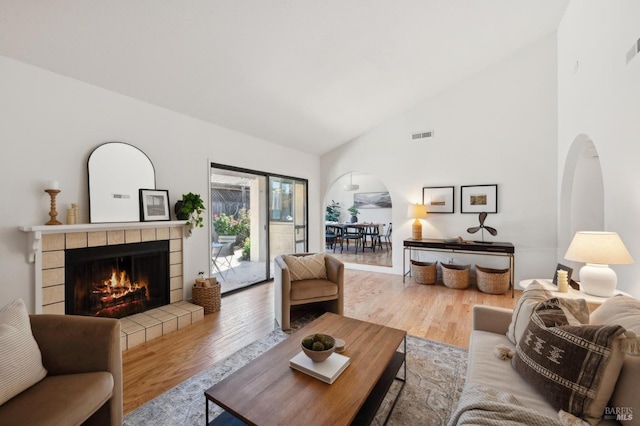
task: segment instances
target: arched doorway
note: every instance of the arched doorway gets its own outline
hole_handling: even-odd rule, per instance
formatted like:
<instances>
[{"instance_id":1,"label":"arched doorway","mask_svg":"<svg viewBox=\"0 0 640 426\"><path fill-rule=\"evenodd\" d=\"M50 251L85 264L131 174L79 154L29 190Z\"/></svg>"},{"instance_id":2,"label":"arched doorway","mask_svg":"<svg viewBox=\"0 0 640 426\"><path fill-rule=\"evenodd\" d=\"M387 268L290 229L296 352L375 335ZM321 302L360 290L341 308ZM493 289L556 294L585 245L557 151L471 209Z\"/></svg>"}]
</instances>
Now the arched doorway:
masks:
<instances>
[{"instance_id":1,"label":"arched doorway","mask_svg":"<svg viewBox=\"0 0 640 426\"><path fill-rule=\"evenodd\" d=\"M576 231L604 231L604 186L602 172L598 153L594 143L587 135L582 134L575 138L567 154L563 173L560 197L559 250L559 255L563 257Z\"/></svg>"},{"instance_id":2,"label":"arched doorway","mask_svg":"<svg viewBox=\"0 0 640 426\"><path fill-rule=\"evenodd\" d=\"M338 203L340 215L338 221L344 223L350 221L351 213L347 210L358 201L365 198L380 199L390 199L386 185L374 174L353 171L340 176L329 188L324 198L323 208L333 203ZM339 246L335 251L333 246L327 245L325 251L339 258L345 263L392 267L392 248L390 244L383 244L382 249L360 251L356 254L352 243L348 251L344 245L341 254ZM370 223L382 225L378 229L383 237L388 232L392 219L392 208L389 204L380 202L359 204L358 223Z\"/></svg>"}]
</instances>

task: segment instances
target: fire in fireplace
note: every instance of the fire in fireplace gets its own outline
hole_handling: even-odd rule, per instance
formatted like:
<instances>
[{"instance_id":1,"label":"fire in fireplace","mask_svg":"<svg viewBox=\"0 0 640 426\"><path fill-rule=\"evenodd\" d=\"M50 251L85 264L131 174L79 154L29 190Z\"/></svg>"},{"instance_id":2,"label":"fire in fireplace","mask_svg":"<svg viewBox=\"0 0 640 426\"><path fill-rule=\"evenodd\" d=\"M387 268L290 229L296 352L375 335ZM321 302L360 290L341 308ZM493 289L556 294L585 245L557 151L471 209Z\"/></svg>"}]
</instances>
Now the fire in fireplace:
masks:
<instances>
[{"instance_id":1,"label":"fire in fireplace","mask_svg":"<svg viewBox=\"0 0 640 426\"><path fill-rule=\"evenodd\" d=\"M65 250L65 313L69 314L120 318L161 306L169 303L169 241L154 241L131 244Z\"/></svg>"}]
</instances>

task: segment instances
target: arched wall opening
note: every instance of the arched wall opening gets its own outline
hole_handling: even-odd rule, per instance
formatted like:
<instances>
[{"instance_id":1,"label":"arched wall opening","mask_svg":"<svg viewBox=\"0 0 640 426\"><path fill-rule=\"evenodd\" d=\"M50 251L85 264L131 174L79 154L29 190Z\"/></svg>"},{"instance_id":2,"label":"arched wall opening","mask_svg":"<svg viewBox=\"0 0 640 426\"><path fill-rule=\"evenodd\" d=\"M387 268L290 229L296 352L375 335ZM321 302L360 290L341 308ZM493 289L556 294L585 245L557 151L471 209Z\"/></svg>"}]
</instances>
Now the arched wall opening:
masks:
<instances>
[{"instance_id":1,"label":"arched wall opening","mask_svg":"<svg viewBox=\"0 0 640 426\"><path fill-rule=\"evenodd\" d=\"M560 217L558 245L558 257L568 263L572 263L564 260L564 255L575 233L579 231L604 231L604 184L598 152L594 143L587 135L581 134L575 138L567 154L564 167L560 195ZM582 266L577 264L573 266Z\"/></svg>"},{"instance_id":2,"label":"arched wall opening","mask_svg":"<svg viewBox=\"0 0 640 426\"><path fill-rule=\"evenodd\" d=\"M385 184L376 176L370 173L354 171L350 171L337 178L330 186L325 194L323 201L323 209L333 202L339 203L340 207L340 222L349 222L351 217L348 208L354 205L354 196L357 194L378 194L389 193ZM358 222L375 223L384 224L384 233L392 221L392 207L370 207L368 208L359 208ZM368 256L373 253L369 251L362 255L345 257L345 262L357 264L392 267L392 247L387 253L386 246L382 251L376 250L376 256ZM351 191L344 190L344 186L350 184L359 185L358 189ZM325 236L324 228L321 235Z\"/></svg>"}]
</instances>

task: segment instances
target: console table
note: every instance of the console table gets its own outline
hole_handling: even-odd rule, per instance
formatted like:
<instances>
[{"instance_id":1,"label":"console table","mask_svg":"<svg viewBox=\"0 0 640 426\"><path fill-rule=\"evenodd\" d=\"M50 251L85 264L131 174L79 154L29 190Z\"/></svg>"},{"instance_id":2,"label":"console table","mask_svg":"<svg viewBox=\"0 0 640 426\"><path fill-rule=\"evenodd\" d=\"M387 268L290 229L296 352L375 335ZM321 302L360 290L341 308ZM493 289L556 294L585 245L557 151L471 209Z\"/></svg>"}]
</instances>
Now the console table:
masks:
<instances>
[{"instance_id":1,"label":"console table","mask_svg":"<svg viewBox=\"0 0 640 426\"><path fill-rule=\"evenodd\" d=\"M411 268L406 272L406 253L409 252L409 259L412 259L412 251L427 251L453 253L457 252L481 255L500 256L508 257L509 261L510 277L510 287L513 299L514 293L515 246L509 242L493 242L489 243L473 242L459 242L461 241L450 242L440 239L405 239L403 253L403 284L405 281L405 277L411 274Z\"/></svg>"}]
</instances>

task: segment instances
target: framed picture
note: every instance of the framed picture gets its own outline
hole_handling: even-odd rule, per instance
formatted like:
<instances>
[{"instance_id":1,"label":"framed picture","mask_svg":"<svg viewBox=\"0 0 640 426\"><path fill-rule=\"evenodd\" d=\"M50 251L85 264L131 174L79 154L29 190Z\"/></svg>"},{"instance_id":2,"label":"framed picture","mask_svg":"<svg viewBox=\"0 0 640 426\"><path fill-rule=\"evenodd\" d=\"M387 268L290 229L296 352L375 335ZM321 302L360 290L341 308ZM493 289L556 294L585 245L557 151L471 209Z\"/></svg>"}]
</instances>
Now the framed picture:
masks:
<instances>
[{"instance_id":1,"label":"framed picture","mask_svg":"<svg viewBox=\"0 0 640 426\"><path fill-rule=\"evenodd\" d=\"M367 193L354 193L354 206L359 209L389 208L393 207L392 206L391 200L389 192L371 192Z\"/></svg>"},{"instance_id":2,"label":"framed picture","mask_svg":"<svg viewBox=\"0 0 640 426\"><path fill-rule=\"evenodd\" d=\"M461 213L479 213L483 212L490 213L497 213L497 198L498 195L497 184L491 185L479 185L461 186Z\"/></svg>"},{"instance_id":3,"label":"framed picture","mask_svg":"<svg viewBox=\"0 0 640 426\"><path fill-rule=\"evenodd\" d=\"M573 272L573 268L571 268L562 264L558 263L554 272L552 283L557 286L557 275L558 277L557 271L559 270L563 270L567 271L568 281L571 282L572 272Z\"/></svg>"},{"instance_id":4,"label":"framed picture","mask_svg":"<svg viewBox=\"0 0 640 426\"><path fill-rule=\"evenodd\" d=\"M423 187L423 195L422 202L426 207L428 213L454 213L455 209L454 196L454 186L445 186L441 187Z\"/></svg>"},{"instance_id":5,"label":"framed picture","mask_svg":"<svg viewBox=\"0 0 640 426\"><path fill-rule=\"evenodd\" d=\"M140 215L140 221L166 221L170 220L169 199L168 190L147 189L139 189Z\"/></svg>"}]
</instances>

